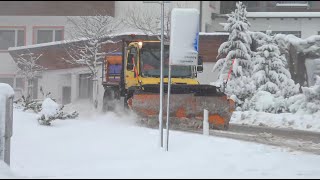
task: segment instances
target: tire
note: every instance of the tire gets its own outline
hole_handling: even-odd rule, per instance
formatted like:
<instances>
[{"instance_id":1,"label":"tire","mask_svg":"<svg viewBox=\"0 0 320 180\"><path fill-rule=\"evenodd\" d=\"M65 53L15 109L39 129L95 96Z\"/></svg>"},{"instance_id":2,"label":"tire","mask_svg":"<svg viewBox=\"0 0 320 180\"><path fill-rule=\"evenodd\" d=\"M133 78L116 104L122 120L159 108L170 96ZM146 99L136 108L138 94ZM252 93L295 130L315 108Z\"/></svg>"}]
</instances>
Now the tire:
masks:
<instances>
[{"instance_id":1,"label":"tire","mask_svg":"<svg viewBox=\"0 0 320 180\"><path fill-rule=\"evenodd\" d=\"M116 98L115 95L116 95L115 90L111 88L106 88L104 93L103 102L103 112L115 111L114 110Z\"/></svg>"},{"instance_id":2,"label":"tire","mask_svg":"<svg viewBox=\"0 0 320 180\"><path fill-rule=\"evenodd\" d=\"M132 91L128 91L126 95L124 97L124 109L127 110L129 109L128 100L133 96L134 92Z\"/></svg>"}]
</instances>

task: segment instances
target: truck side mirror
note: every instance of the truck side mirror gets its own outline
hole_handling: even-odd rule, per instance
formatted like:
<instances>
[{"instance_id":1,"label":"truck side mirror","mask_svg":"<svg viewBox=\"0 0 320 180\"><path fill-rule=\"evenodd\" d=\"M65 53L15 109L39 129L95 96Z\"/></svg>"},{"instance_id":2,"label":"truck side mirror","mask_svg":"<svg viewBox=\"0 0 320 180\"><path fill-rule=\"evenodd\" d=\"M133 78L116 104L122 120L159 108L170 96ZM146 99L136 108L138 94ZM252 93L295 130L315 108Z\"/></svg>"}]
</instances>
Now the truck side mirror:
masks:
<instances>
[{"instance_id":1,"label":"truck side mirror","mask_svg":"<svg viewBox=\"0 0 320 180\"><path fill-rule=\"evenodd\" d=\"M197 66L197 72L201 72L199 73L203 72L203 66Z\"/></svg>"},{"instance_id":2,"label":"truck side mirror","mask_svg":"<svg viewBox=\"0 0 320 180\"><path fill-rule=\"evenodd\" d=\"M127 70L129 71L133 71L134 65L130 63L128 63L127 66Z\"/></svg>"},{"instance_id":3,"label":"truck side mirror","mask_svg":"<svg viewBox=\"0 0 320 180\"><path fill-rule=\"evenodd\" d=\"M197 72L202 73L203 71L203 60L201 55L200 57L199 55L198 60Z\"/></svg>"}]
</instances>

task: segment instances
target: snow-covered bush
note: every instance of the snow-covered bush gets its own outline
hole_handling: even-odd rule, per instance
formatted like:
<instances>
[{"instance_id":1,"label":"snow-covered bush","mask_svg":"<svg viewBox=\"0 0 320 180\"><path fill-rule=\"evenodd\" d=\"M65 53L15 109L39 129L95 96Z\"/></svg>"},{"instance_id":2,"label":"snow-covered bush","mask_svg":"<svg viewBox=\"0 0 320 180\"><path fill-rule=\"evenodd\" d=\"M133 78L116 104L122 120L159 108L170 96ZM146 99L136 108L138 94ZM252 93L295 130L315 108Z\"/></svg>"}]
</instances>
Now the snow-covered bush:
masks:
<instances>
[{"instance_id":1,"label":"snow-covered bush","mask_svg":"<svg viewBox=\"0 0 320 180\"><path fill-rule=\"evenodd\" d=\"M34 99L32 99L30 95L26 96L23 95L22 97L15 101L13 102L16 104L18 104L22 106L23 107L23 111L31 110L36 113L40 112L41 110L42 100Z\"/></svg>"},{"instance_id":2,"label":"snow-covered bush","mask_svg":"<svg viewBox=\"0 0 320 180\"><path fill-rule=\"evenodd\" d=\"M54 101L50 98L46 98L43 102L42 105L42 109L40 113L39 112L40 116L38 119L39 123L42 125L51 125L51 123L53 120L60 119L73 119L77 117L78 117L79 114L76 111L70 114L63 112L63 110L64 106L61 106Z\"/></svg>"},{"instance_id":3,"label":"snow-covered bush","mask_svg":"<svg viewBox=\"0 0 320 180\"><path fill-rule=\"evenodd\" d=\"M44 98L51 98L54 102L55 100L55 99L51 97L51 92L47 92L45 93L42 87L41 85L40 89L40 93L42 94L43 99L35 99L32 98L31 95L26 96L22 95L22 97L13 102L23 107L23 111L31 110L36 113L39 113L41 111L42 107L42 103Z\"/></svg>"},{"instance_id":4,"label":"snow-covered bush","mask_svg":"<svg viewBox=\"0 0 320 180\"><path fill-rule=\"evenodd\" d=\"M318 76L317 75L317 80L315 85L311 87L302 87L302 90L303 94L299 94L288 99L288 103L290 112L297 113L295 112L304 113L313 113L320 112L320 77Z\"/></svg>"},{"instance_id":5,"label":"snow-covered bush","mask_svg":"<svg viewBox=\"0 0 320 180\"><path fill-rule=\"evenodd\" d=\"M249 100L245 101L244 106L243 104L242 110L254 110L260 112L278 113L287 112L286 101L283 97L277 97L269 92L265 91L259 91Z\"/></svg>"}]
</instances>

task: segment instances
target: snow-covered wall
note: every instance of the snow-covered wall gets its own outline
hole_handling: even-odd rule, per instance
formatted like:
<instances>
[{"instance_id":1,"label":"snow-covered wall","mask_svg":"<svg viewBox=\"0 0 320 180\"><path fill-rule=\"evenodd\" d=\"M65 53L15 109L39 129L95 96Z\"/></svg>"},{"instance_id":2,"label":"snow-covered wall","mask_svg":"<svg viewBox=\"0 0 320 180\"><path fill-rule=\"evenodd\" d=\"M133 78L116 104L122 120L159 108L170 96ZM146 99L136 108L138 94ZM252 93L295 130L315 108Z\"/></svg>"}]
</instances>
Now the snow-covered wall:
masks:
<instances>
[{"instance_id":1,"label":"snow-covered wall","mask_svg":"<svg viewBox=\"0 0 320 180\"><path fill-rule=\"evenodd\" d=\"M39 78L38 87L39 88L42 86L45 93L50 92L51 92L51 97L55 99L56 99L59 104L62 104L63 100L63 87L71 87L71 103L74 102L79 99L79 93L81 89L80 90L79 79L81 74L86 74L90 73L90 72L87 67L84 67L80 68L74 68L66 70L53 70L47 71L43 73L41 78ZM102 101L103 97L104 89L102 85L102 81L100 77L102 77L102 71L98 71L98 78L99 76L98 82L99 86L98 93L98 105L100 109L102 106ZM41 93L39 91L38 96L38 98L43 98ZM97 68L100 69L100 67Z\"/></svg>"},{"instance_id":2,"label":"snow-covered wall","mask_svg":"<svg viewBox=\"0 0 320 180\"><path fill-rule=\"evenodd\" d=\"M51 92L52 96L52 98L56 99L58 103L62 103L62 89L64 86L71 87L71 101L76 99L78 98L79 86L79 74L85 74L90 72L87 68L71 68L73 69L63 70L53 70L47 71L42 74L41 78L38 79L38 91L41 86L42 86L45 93L50 92ZM38 96L38 98L43 98L41 93L39 91Z\"/></svg>"}]
</instances>

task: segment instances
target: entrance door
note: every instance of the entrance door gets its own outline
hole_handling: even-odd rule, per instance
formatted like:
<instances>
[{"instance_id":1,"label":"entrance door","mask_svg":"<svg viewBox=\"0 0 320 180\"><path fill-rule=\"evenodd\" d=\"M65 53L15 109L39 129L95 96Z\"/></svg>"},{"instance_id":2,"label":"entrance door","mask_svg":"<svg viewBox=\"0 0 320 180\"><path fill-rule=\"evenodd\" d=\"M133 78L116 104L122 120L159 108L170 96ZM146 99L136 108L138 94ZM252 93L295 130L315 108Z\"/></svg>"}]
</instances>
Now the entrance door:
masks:
<instances>
[{"instance_id":1,"label":"entrance door","mask_svg":"<svg viewBox=\"0 0 320 180\"><path fill-rule=\"evenodd\" d=\"M79 98L83 99L87 99L88 98L92 99L93 87L93 82L91 77L90 74L80 74L79 77Z\"/></svg>"},{"instance_id":2,"label":"entrance door","mask_svg":"<svg viewBox=\"0 0 320 180\"><path fill-rule=\"evenodd\" d=\"M71 103L71 87L69 86L64 86L66 87L62 87L62 103L63 105Z\"/></svg>"}]
</instances>

